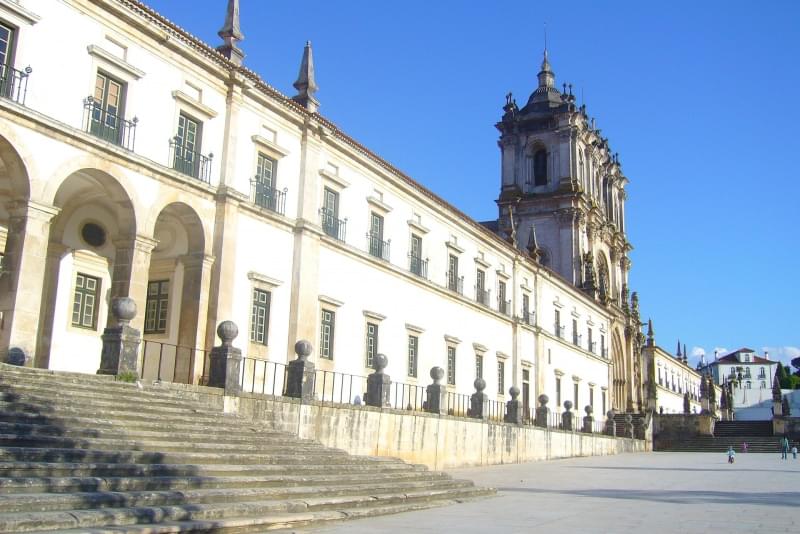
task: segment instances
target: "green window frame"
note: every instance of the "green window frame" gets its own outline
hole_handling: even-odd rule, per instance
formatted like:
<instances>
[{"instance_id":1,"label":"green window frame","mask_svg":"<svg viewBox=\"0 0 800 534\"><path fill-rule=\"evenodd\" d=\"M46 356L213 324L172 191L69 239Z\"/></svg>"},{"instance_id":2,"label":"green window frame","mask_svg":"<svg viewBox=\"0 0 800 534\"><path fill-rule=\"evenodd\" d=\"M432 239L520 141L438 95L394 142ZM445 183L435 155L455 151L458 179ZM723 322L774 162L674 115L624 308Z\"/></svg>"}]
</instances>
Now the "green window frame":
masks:
<instances>
[{"instance_id":1,"label":"green window frame","mask_svg":"<svg viewBox=\"0 0 800 534\"><path fill-rule=\"evenodd\" d=\"M378 348L378 342L379 326L377 323L369 322L366 325L365 354L365 366L368 368L372 368L375 355L377 354Z\"/></svg>"},{"instance_id":2,"label":"green window frame","mask_svg":"<svg viewBox=\"0 0 800 534\"><path fill-rule=\"evenodd\" d=\"M504 394L505 386L504 388L505 380L505 362L501 360L498 360L498 367L497 371L498 377L498 394Z\"/></svg>"},{"instance_id":3,"label":"green window frame","mask_svg":"<svg viewBox=\"0 0 800 534\"><path fill-rule=\"evenodd\" d=\"M418 375L418 356L419 340L418 336L410 335L408 337L408 376L416 378Z\"/></svg>"},{"instance_id":4,"label":"green window frame","mask_svg":"<svg viewBox=\"0 0 800 534\"><path fill-rule=\"evenodd\" d=\"M0 21L0 68L4 71L6 67L12 67L16 35L17 29L4 22ZM5 75L5 71L1 73Z\"/></svg>"},{"instance_id":5,"label":"green window frame","mask_svg":"<svg viewBox=\"0 0 800 534\"><path fill-rule=\"evenodd\" d=\"M320 345L320 357L326 359L332 360L334 353L335 314L335 312L324 308L321 311Z\"/></svg>"},{"instance_id":6,"label":"green window frame","mask_svg":"<svg viewBox=\"0 0 800 534\"><path fill-rule=\"evenodd\" d=\"M78 272L76 276L73 304L72 317L72 326L80 328L95 330L97 325L98 305L98 296L100 295L101 283L102 279Z\"/></svg>"},{"instance_id":7,"label":"green window frame","mask_svg":"<svg viewBox=\"0 0 800 534\"><path fill-rule=\"evenodd\" d=\"M476 354L475 361L476 379L479 378L483 378L483 355L479 354Z\"/></svg>"},{"instance_id":8,"label":"green window frame","mask_svg":"<svg viewBox=\"0 0 800 534\"><path fill-rule=\"evenodd\" d=\"M263 345L268 345L268 335L269 319L271 299L271 292L257 288L253 290L253 296L251 312L250 337L250 342Z\"/></svg>"},{"instance_id":9,"label":"green window frame","mask_svg":"<svg viewBox=\"0 0 800 534\"><path fill-rule=\"evenodd\" d=\"M453 346L447 346L447 385L456 385L456 348Z\"/></svg>"},{"instance_id":10,"label":"green window frame","mask_svg":"<svg viewBox=\"0 0 800 534\"><path fill-rule=\"evenodd\" d=\"M144 334L166 334L169 304L169 280L148 281L148 288L146 300L145 323Z\"/></svg>"}]
</instances>

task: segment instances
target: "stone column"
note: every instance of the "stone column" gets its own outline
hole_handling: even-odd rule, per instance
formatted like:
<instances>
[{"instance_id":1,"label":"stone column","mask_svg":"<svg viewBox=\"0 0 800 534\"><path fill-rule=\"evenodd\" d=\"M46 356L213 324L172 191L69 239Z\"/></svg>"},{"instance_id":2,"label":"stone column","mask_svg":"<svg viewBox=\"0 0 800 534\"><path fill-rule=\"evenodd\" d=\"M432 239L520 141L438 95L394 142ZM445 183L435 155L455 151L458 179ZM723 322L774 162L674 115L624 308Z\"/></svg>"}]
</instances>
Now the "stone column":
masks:
<instances>
[{"instance_id":1,"label":"stone column","mask_svg":"<svg viewBox=\"0 0 800 534\"><path fill-rule=\"evenodd\" d=\"M430 370L430 375L434 382L426 388L426 394L427 398L425 408L426 412L440 414L446 414L446 386L442 385L441 381L444 376L444 371L441 367L435 366Z\"/></svg>"},{"instance_id":2,"label":"stone column","mask_svg":"<svg viewBox=\"0 0 800 534\"><path fill-rule=\"evenodd\" d=\"M609 410L606 415L605 432L609 436L616 437L616 425L615 418L616 414L613 410Z\"/></svg>"},{"instance_id":3,"label":"stone column","mask_svg":"<svg viewBox=\"0 0 800 534\"><path fill-rule=\"evenodd\" d=\"M238 396L241 392L241 385L240 380L242 360L241 350L232 346L232 342L238 336L238 327L231 321L224 321L217 327L217 333L221 341L221 345L213 348L210 355L209 378L208 387L224 388L225 395L232 396Z\"/></svg>"},{"instance_id":4,"label":"stone column","mask_svg":"<svg viewBox=\"0 0 800 534\"><path fill-rule=\"evenodd\" d=\"M549 397L545 394L541 394L538 398L539 406L536 408L535 415L534 425L538 427L547 428L550 411L546 404L549 402Z\"/></svg>"},{"instance_id":5,"label":"stone column","mask_svg":"<svg viewBox=\"0 0 800 534\"><path fill-rule=\"evenodd\" d=\"M135 301L127 297L117 297L112 300L110 308L115 321L115 326L106 327L101 337L103 341L100 366L96 374L117 375L128 375L138 379L141 375L139 364L139 348L141 341L141 331L128 325L136 315L137 309Z\"/></svg>"},{"instance_id":6,"label":"stone column","mask_svg":"<svg viewBox=\"0 0 800 534\"><path fill-rule=\"evenodd\" d=\"M192 254L180 258L183 265L183 283L180 306L180 314L177 345L188 348L178 350L176 354L175 377L188 378L190 383L197 383L197 379L203 374L203 353L201 349L205 348L205 335L208 312L208 300L211 270L215 258L202 254Z\"/></svg>"},{"instance_id":7,"label":"stone column","mask_svg":"<svg viewBox=\"0 0 800 534\"><path fill-rule=\"evenodd\" d=\"M574 420L574 415L571 411L573 405L571 401L567 400L563 404L565 411L561 414L562 420L562 429L566 431L572 431L575 429Z\"/></svg>"},{"instance_id":8,"label":"stone column","mask_svg":"<svg viewBox=\"0 0 800 534\"><path fill-rule=\"evenodd\" d=\"M505 422L511 423L519 425L523 424L523 416L522 403L518 398L520 394L520 389L513 385L509 390L511 398L506 404L506 413L504 418Z\"/></svg>"},{"instance_id":9,"label":"stone column","mask_svg":"<svg viewBox=\"0 0 800 534\"><path fill-rule=\"evenodd\" d=\"M300 340L294 344L295 353L297 354L297 359L290 362L287 367L287 379L284 396L309 400L313 399L314 395L315 369L315 364L307 360L313 351L313 346L308 340Z\"/></svg>"},{"instance_id":10,"label":"stone column","mask_svg":"<svg viewBox=\"0 0 800 534\"><path fill-rule=\"evenodd\" d=\"M470 398L470 407L468 411L468 416L474 418L486 420L489 416L488 409L488 396L483 392L486 386L485 380L479 377L475 379L474 384L476 391Z\"/></svg>"},{"instance_id":11,"label":"stone column","mask_svg":"<svg viewBox=\"0 0 800 534\"><path fill-rule=\"evenodd\" d=\"M588 405L584 408L586 415L583 419L583 424L582 431L585 433L593 433L593 425L594 419L592 415L593 411L593 407L590 405Z\"/></svg>"},{"instance_id":12,"label":"stone column","mask_svg":"<svg viewBox=\"0 0 800 534\"><path fill-rule=\"evenodd\" d=\"M382 354L377 354L373 359L373 367L376 371L367 377L367 391L365 397L365 403L370 406L379 407L390 406L390 393L391 381L390 376L384 373L384 369L388 364L388 358Z\"/></svg>"},{"instance_id":13,"label":"stone column","mask_svg":"<svg viewBox=\"0 0 800 534\"><path fill-rule=\"evenodd\" d=\"M7 353L6 361L32 367L36 357L36 347L39 334L46 263L51 221L59 212L59 208L31 201L23 201L11 207L4 261L4 271L0 276L0 352Z\"/></svg>"},{"instance_id":14,"label":"stone column","mask_svg":"<svg viewBox=\"0 0 800 534\"><path fill-rule=\"evenodd\" d=\"M133 239L126 239L115 241L116 251L112 273L110 293L111 297L126 296L132 298L136 303L137 308L142 310L146 309L147 282L148 284L151 253L157 243L154 239L137 234ZM145 313L137 315L131 322L131 326L143 332ZM114 325L116 320L110 309L107 325Z\"/></svg>"}]
</instances>

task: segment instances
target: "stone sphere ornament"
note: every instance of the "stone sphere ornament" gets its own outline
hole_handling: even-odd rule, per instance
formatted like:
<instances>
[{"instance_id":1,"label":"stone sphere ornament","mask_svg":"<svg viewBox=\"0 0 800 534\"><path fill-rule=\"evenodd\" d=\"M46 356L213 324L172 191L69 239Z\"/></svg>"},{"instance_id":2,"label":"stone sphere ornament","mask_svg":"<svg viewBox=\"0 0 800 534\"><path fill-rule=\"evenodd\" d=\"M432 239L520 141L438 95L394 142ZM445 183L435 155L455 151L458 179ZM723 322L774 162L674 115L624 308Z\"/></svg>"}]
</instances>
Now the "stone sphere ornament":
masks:
<instances>
[{"instance_id":1,"label":"stone sphere ornament","mask_svg":"<svg viewBox=\"0 0 800 534\"><path fill-rule=\"evenodd\" d=\"M593 412L593 407L590 405L586 405L584 409L587 416L590 416Z\"/></svg>"},{"instance_id":2,"label":"stone sphere ornament","mask_svg":"<svg viewBox=\"0 0 800 534\"><path fill-rule=\"evenodd\" d=\"M567 401L564 401L563 405L566 411L570 411L572 409L573 405L573 403L569 400L565 400Z\"/></svg>"},{"instance_id":3,"label":"stone sphere ornament","mask_svg":"<svg viewBox=\"0 0 800 534\"><path fill-rule=\"evenodd\" d=\"M378 373L382 373L385 368L387 367L388 363L388 359L386 355L382 354L376 354L373 359L373 369Z\"/></svg>"},{"instance_id":4,"label":"stone sphere ornament","mask_svg":"<svg viewBox=\"0 0 800 534\"><path fill-rule=\"evenodd\" d=\"M231 344L234 339L238 336L238 327L233 321L227 320L220 323L217 328L217 334L221 340L223 345L227 346Z\"/></svg>"},{"instance_id":5,"label":"stone sphere ornament","mask_svg":"<svg viewBox=\"0 0 800 534\"><path fill-rule=\"evenodd\" d=\"M445 373L444 369L438 366L433 366L430 371L430 376L434 381L435 384L439 384L443 378Z\"/></svg>"},{"instance_id":6,"label":"stone sphere ornament","mask_svg":"<svg viewBox=\"0 0 800 534\"><path fill-rule=\"evenodd\" d=\"M310 356L313 351L313 345L307 340L300 340L295 343L294 348L295 352L300 360L305 360Z\"/></svg>"},{"instance_id":7,"label":"stone sphere ornament","mask_svg":"<svg viewBox=\"0 0 800 534\"><path fill-rule=\"evenodd\" d=\"M541 406L546 406L549 401L549 397L545 394L541 394L540 396L539 394L538 400Z\"/></svg>"},{"instance_id":8,"label":"stone sphere ornament","mask_svg":"<svg viewBox=\"0 0 800 534\"><path fill-rule=\"evenodd\" d=\"M485 388L486 387L486 383L484 379L479 377L480 378L476 378L473 384L477 392L482 392Z\"/></svg>"},{"instance_id":9,"label":"stone sphere ornament","mask_svg":"<svg viewBox=\"0 0 800 534\"><path fill-rule=\"evenodd\" d=\"M517 386L513 386L509 389L509 393L512 399L512 400L516 400L520 394L520 390Z\"/></svg>"},{"instance_id":10,"label":"stone sphere ornament","mask_svg":"<svg viewBox=\"0 0 800 534\"><path fill-rule=\"evenodd\" d=\"M112 299L111 306L112 315L114 316L121 325L126 325L136 316L137 310L136 302L131 297L116 297Z\"/></svg>"}]
</instances>

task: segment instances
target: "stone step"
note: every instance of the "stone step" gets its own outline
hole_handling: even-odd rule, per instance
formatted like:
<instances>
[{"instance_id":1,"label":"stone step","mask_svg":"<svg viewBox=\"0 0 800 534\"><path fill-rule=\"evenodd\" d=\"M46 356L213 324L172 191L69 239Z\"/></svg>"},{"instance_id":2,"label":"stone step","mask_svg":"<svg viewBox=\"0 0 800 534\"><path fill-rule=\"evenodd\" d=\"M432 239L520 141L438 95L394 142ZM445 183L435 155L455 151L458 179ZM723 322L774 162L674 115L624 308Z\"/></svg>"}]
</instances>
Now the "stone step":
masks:
<instances>
[{"instance_id":1,"label":"stone step","mask_svg":"<svg viewBox=\"0 0 800 534\"><path fill-rule=\"evenodd\" d=\"M108 410L121 413L159 414L163 417L175 415L180 416L192 415L201 411L191 403L162 405L146 402L120 402L113 400L109 397L103 398L96 398L86 397L84 402L79 399L58 399L56 403L44 396L36 396L28 394L21 395L16 398L10 398L9 393L5 392L0 399L0 409L5 409L5 407L19 405L30 411L45 414L57 413L68 408L72 411L79 410L93 414L102 413Z\"/></svg>"},{"instance_id":2,"label":"stone step","mask_svg":"<svg viewBox=\"0 0 800 534\"><path fill-rule=\"evenodd\" d=\"M0 434L0 447L31 447L88 449L112 451L125 450L164 452L217 452L227 454L247 454L253 452L262 454L287 449L303 454L316 454L320 452L336 455L346 455L345 451L327 448L320 444L311 442L297 443L287 439L275 439L271 441L252 440L227 443L210 439L201 442L183 441L183 436L162 436L165 439L143 439L139 440L101 437L75 438L63 436L20 434Z\"/></svg>"},{"instance_id":3,"label":"stone step","mask_svg":"<svg viewBox=\"0 0 800 534\"><path fill-rule=\"evenodd\" d=\"M82 529L99 527L175 521L220 520L229 518L261 516L278 513L298 513L335 510L339 508L356 508L440 500L451 500L485 495L488 491L471 487L447 489L431 489L403 492L393 492L378 494L312 497L296 500L234 502L164 506L149 506L129 508L113 508L48 512L24 512L3 514L0 518L0 532L23 532L74 528Z\"/></svg>"},{"instance_id":4,"label":"stone step","mask_svg":"<svg viewBox=\"0 0 800 534\"><path fill-rule=\"evenodd\" d=\"M447 476L440 473L425 471L406 471L392 470L354 471L335 473L332 468L318 473L297 474L289 470L282 474L263 476L190 476L178 474L171 476L133 476L55 477L51 476L0 478L0 495L7 495L23 493L55 493L109 491L115 492L205 489L288 487L328 485L348 485L375 482L408 481L419 482L449 480Z\"/></svg>"},{"instance_id":5,"label":"stone step","mask_svg":"<svg viewBox=\"0 0 800 534\"><path fill-rule=\"evenodd\" d=\"M405 473L429 473L438 476L447 476L441 473L429 471L426 466L396 462L380 462L331 465L327 464L293 465L267 464L145 464L123 463L58 463L36 462L0 462L0 476L7 478L34 477L193 477L283 476L287 475L306 476L353 474L374 474L389 473L393 476L401 476Z\"/></svg>"}]
</instances>

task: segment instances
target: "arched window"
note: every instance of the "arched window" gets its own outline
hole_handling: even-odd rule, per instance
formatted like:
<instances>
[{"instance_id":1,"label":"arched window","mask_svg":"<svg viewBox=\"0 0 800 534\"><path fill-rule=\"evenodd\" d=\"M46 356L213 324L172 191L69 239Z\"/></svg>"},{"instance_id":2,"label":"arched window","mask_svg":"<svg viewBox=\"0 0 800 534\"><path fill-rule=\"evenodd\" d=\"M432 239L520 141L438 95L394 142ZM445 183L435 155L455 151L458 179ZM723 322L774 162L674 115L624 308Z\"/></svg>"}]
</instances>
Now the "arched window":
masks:
<instances>
[{"instance_id":1,"label":"arched window","mask_svg":"<svg viewBox=\"0 0 800 534\"><path fill-rule=\"evenodd\" d=\"M534 185L536 186L547 185L547 153L545 149L541 148L534 153L533 164L534 162Z\"/></svg>"}]
</instances>

